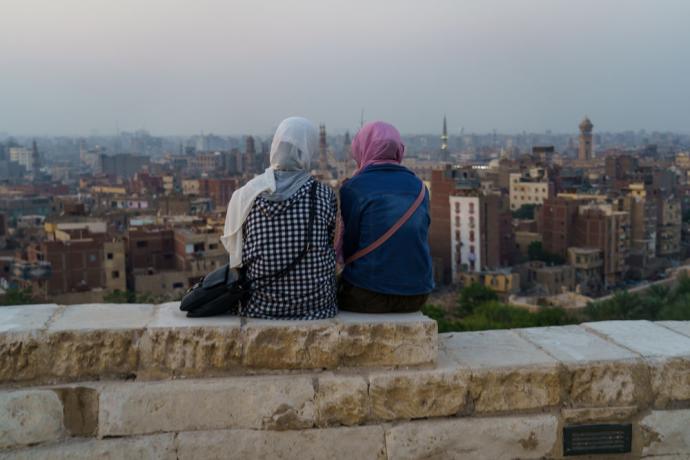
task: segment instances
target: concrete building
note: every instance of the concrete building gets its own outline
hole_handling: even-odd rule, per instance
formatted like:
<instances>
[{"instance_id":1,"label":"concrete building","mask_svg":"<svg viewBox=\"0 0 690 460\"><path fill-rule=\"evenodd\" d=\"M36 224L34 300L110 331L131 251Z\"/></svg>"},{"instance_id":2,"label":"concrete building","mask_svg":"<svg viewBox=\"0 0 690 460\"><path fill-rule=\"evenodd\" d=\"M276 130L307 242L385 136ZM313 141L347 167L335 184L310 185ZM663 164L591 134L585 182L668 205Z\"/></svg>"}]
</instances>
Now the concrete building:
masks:
<instances>
[{"instance_id":1,"label":"concrete building","mask_svg":"<svg viewBox=\"0 0 690 460\"><path fill-rule=\"evenodd\" d=\"M521 283L520 274L511 272L508 270L498 270L500 271L476 272L466 272L459 275L458 282L463 286L468 286L472 284L480 284L491 289L504 298L512 294L520 291Z\"/></svg>"},{"instance_id":2,"label":"concrete building","mask_svg":"<svg viewBox=\"0 0 690 460\"><path fill-rule=\"evenodd\" d=\"M512 227L512 218L503 195L497 194L490 194L486 195L477 190L469 190L464 192L458 191L449 197L450 210L452 274L453 281L459 281L459 275L463 272L477 272L496 269L510 265L515 245Z\"/></svg>"},{"instance_id":3,"label":"concrete building","mask_svg":"<svg viewBox=\"0 0 690 460\"><path fill-rule=\"evenodd\" d=\"M126 264L125 243L121 240L112 240L110 241L105 241L103 245L104 257L103 262L105 277L105 288L111 292L116 290L124 292L127 288L126 281Z\"/></svg>"},{"instance_id":4,"label":"concrete building","mask_svg":"<svg viewBox=\"0 0 690 460\"><path fill-rule=\"evenodd\" d=\"M657 200L657 256L662 257L668 257L680 254L681 231L682 223L681 204L679 199L673 196L659 196Z\"/></svg>"},{"instance_id":5,"label":"concrete building","mask_svg":"<svg viewBox=\"0 0 690 460\"><path fill-rule=\"evenodd\" d=\"M627 261L630 243L630 236L629 214L624 211L616 211L611 204L591 204L579 206L576 224L576 245L581 247L598 249L602 251L603 259L603 273L604 285L608 287L618 284L625 279L628 268Z\"/></svg>"},{"instance_id":6,"label":"concrete building","mask_svg":"<svg viewBox=\"0 0 690 460\"><path fill-rule=\"evenodd\" d=\"M602 251L596 248L588 248L572 247L568 249L568 254L567 263L574 269L575 285L575 290L582 294L593 294L599 292L603 286L602 270L603 264Z\"/></svg>"},{"instance_id":7,"label":"concrete building","mask_svg":"<svg viewBox=\"0 0 690 460\"><path fill-rule=\"evenodd\" d=\"M190 168L202 173L217 173L222 170L224 166L222 152L197 152L195 156L190 161Z\"/></svg>"},{"instance_id":8,"label":"concrete building","mask_svg":"<svg viewBox=\"0 0 690 460\"><path fill-rule=\"evenodd\" d=\"M580 133L579 137L578 160L583 161L590 161L593 157L593 138L592 134L593 124L586 116L579 125Z\"/></svg>"},{"instance_id":9,"label":"concrete building","mask_svg":"<svg viewBox=\"0 0 690 460\"><path fill-rule=\"evenodd\" d=\"M510 200L510 208L513 212L519 209L524 205L541 205L546 200L554 196L554 188L552 183L548 180L548 176L545 170L541 168L533 168L528 172L524 173L510 173L510 180L509 192Z\"/></svg>"},{"instance_id":10,"label":"concrete building","mask_svg":"<svg viewBox=\"0 0 690 460\"><path fill-rule=\"evenodd\" d=\"M127 271L131 273L137 270L174 270L176 267L175 261L174 240L174 234L173 229L152 227L143 227L145 228L130 229L127 235L126 241L127 257Z\"/></svg>"},{"instance_id":11,"label":"concrete building","mask_svg":"<svg viewBox=\"0 0 690 460\"><path fill-rule=\"evenodd\" d=\"M203 178L199 180L199 188L198 195L205 198L209 198L217 209L218 208L226 209L232 194L239 186L239 181L235 178Z\"/></svg>"},{"instance_id":12,"label":"concrete building","mask_svg":"<svg viewBox=\"0 0 690 460\"><path fill-rule=\"evenodd\" d=\"M150 166L150 159L146 156L125 153L111 155L101 154L99 158L99 169L101 173L111 177L124 178L128 179L133 177L139 171Z\"/></svg>"},{"instance_id":13,"label":"concrete building","mask_svg":"<svg viewBox=\"0 0 690 460\"><path fill-rule=\"evenodd\" d=\"M22 147L9 147L9 160L18 164L25 168L26 172L32 172L34 168L34 154L32 150L28 148Z\"/></svg>"},{"instance_id":14,"label":"concrete building","mask_svg":"<svg viewBox=\"0 0 690 460\"><path fill-rule=\"evenodd\" d=\"M222 228L204 227L191 227L189 228L175 229L174 234L175 266L176 270L186 272L189 279L193 281L228 262L228 255L220 241L222 233Z\"/></svg>"}]
</instances>

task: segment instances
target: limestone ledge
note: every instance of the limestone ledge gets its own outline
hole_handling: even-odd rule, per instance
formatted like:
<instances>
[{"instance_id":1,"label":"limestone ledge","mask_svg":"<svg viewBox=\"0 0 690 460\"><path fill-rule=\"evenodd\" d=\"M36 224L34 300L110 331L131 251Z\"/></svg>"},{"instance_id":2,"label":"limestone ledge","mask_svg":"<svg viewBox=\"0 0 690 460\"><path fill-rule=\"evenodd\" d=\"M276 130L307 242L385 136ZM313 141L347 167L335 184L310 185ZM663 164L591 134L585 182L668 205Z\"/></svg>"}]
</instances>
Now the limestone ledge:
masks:
<instances>
[{"instance_id":1,"label":"limestone ledge","mask_svg":"<svg viewBox=\"0 0 690 460\"><path fill-rule=\"evenodd\" d=\"M172 452L180 458L202 451L200 458L225 458L224 446L237 445L241 455L251 458L296 457L305 448L306 458L317 458L330 452L367 446L365 458L437 458L448 452L447 458L501 458L500 451L512 452L508 458L559 458L559 429L566 424L614 422L634 423L635 453L632 457L678 455L690 455L690 371L690 322L597 322L576 326L439 334L436 365L413 368L380 366L252 375L217 376L214 372L184 379L150 381L144 379L87 381L0 389L0 458L80 458L80 448L95 454L122 445L122 457L165 458ZM0 324L0 334L37 336L37 340L59 331L69 307L40 306L45 323L28 314ZM257 322L235 325L236 319L227 317L212 327L239 330L240 341L245 327L253 338L266 333L264 328L287 327L321 331L318 336L298 342L301 348L318 347L319 340L332 340L321 324ZM136 343L141 351L148 331L186 329L179 324L160 319L161 308L154 308ZM385 317L374 323L378 329L385 321L410 325L399 317ZM278 342L270 342L272 353L280 355L279 343L290 335L281 331ZM290 362L301 354L286 343L285 358ZM122 331L114 328L117 316L102 318L107 330ZM208 358L214 353L180 360L182 364ZM178 350L194 349L194 341L175 345ZM366 344L347 355L367 354ZM339 442L341 436L352 441L353 448ZM361 323L346 334L361 334ZM169 333L165 340L174 342L177 336ZM158 368L170 370L172 360ZM300 449L299 442L315 444ZM88 357L88 350L81 350L81 358ZM161 361L149 357L152 366ZM202 331L212 326L197 325ZM334 320L336 327L348 327ZM183 323L189 320L172 317Z\"/></svg>"},{"instance_id":2,"label":"limestone ledge","mask_svg":"<svg viewBox=\"0 0 690 460\"><path fill-rule=\"evenodd\" d=\"M159 305L129 304L104 304L64 306L50 305L17 306L0 308L0 384L29 384L100 379L164 379L182 377L208 377L278 370L331 369L343 367L391 367L429 365L435 362L437 355L437 323L420 314L367 315L342 312L333 320L311 321L266 321L226 316L196 319L186 318L178 308L178 302Z\"/></svg>"},{"instance_id":3,"label":"limestone ledge","mask_svg":"<svg viewBox=\"0 0 690 460\"><path fill-rule=\"evenodd\" d=\"M658 323L630 323L638 338L625 346L627 330L616 322L571 326L514 330L440 334L438 360L434 367L396 369L376 368L342 369L334 371L149 381L97 381L0 390L0 433L0 449L91 436L108 438L191 431L230 430L282 431L365 425L420 419L452 419L544 413L560 414L566 423L637 419L647 412L689 407L687 359L683 346L690 338ZM644 349L645 342L658 348L654 354ZM659 342L672 344L663 354ZM657 341L647 340L651 333Z\"/></svg>"},{"instance_id":4,"label":"limestone ledge","mask_svg":"<svg viewBox=\"0 0 690 460\"><path fill-rule=\"evenodd\" d=\"M278 431L267 431L244 429L191 431L101 439L76 438L68 441L0 452L0 460L72 460L101 458L120 459L180 460L195 459L292 459L298 460L336 459L389 460L458 459L466 460L551 459L571 458L563 456L559 432L565 419L549 413L515 416L448 418L362 426ZM671 410L667 411L653 411L635 420L633 450L630 454L620 455L582 457L589 458L657 459L662 458L686 459L690 457L690 437L688 433L690 410ZM622 421L628 420L623 410L614 415L613 421L620 421L615 415L623 417Z\"/></svg>"}]
</instances>

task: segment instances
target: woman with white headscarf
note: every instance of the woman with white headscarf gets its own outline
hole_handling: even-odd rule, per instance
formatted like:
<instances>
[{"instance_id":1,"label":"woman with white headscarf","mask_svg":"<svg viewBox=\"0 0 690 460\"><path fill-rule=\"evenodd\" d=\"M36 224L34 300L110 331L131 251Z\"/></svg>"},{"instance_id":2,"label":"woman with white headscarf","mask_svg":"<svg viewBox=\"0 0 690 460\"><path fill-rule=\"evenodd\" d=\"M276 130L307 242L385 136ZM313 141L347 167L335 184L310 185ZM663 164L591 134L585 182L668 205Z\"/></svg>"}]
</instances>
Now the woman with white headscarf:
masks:
<instances>
[{"instance_id":1,"label":"woman with white headscarf","mask_svg":"<svg viewBox=\"0 0 690 460\"><path fill-rule=\"evenodd\" d=\"M318 130L308 119L292 117L282 121L274 135L270 155L270 168L233 193L228 208L222 242L229 254L231 267L241 267L246 270L247 280L254 281L252 293L242 311L248 317L271 319L318 319L334 317L337 312L336 298L335 253L333 245L337 208L336 196L330 187L317 182L309 173L311 158L318 148ZM297 259L307 243L311 195L313 186L315 191L315 214L306 253L302 259ZM281 277L272 277L296 260L300 261Z\"/></svg>"}]
</instances>

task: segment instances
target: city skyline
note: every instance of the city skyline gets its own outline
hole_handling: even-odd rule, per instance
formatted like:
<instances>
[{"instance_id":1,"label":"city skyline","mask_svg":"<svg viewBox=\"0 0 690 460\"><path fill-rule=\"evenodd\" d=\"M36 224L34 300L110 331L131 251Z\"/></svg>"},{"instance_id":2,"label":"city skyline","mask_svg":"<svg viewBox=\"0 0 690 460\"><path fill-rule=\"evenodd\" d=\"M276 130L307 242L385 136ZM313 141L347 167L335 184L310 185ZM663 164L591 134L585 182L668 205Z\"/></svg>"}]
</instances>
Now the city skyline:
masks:
<instances>
[{"instance_id":1,"label":"city skyline","mask_svg":"<svg viewBox=\"0 0 690 460\"><path fill-rule=\"evenodd\" d=\"M298 114L326 124L333 133L357 130L363 108L365 120L386 119L405 133L439 133L442 114L447 114L449 135L457 135L461 128L475 133L576 132L572 123L586 115L595 120L597 133L641 130L687 133L690 116L690 88L684 83L690 64L683 56L690 34L684 22L690 12L690 3L668 0L652 4L640 1L626 2L624 11L619 2L589 0L575 3L534 0L516 3L496 0L479 4L468 2L350 2L327 5L311 0L268 6L262 2L234 2L230 5L210 0L189 4L154 1L141 4L128 0L119 3L66 1L57 4L43 0L9 1L0 20L0 51L3 61L1 93L0 131L13 135L84 135L93 130L106 134L143 128L160 135L208 132L234 135L270 133L283 117Z\"/></svg>"}]
</instances>

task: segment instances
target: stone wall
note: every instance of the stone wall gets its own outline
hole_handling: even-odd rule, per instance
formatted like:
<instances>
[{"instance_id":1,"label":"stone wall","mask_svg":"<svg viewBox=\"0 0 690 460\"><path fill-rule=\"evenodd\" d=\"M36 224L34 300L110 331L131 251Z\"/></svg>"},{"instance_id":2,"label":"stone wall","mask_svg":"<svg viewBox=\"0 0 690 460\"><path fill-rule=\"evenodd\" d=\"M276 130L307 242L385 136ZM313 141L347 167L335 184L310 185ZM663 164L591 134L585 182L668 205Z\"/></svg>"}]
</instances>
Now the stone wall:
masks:
<instances>
[{"instance_id":1,"label":"stone wall","mask_svg":"<svg viewBox=\"0 0 690 460\"><path fill-rule=\"evenodd\" d=\"M333 320L310 322L257 321L230 317L186 319L174 304L156 305L41 305L0 308L0 459L89 459L93 458L210 459L283 458L402 459L457 458L468 459L563 458L563 427L586 424L632 423L632 450L630 454L577 458L690 458L690 322L613 321L572 326L496 331L437 334L435 323L420 314L378 316L343 313Z\"/></svg>"}]
</instances>

